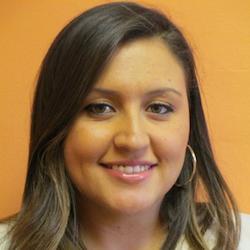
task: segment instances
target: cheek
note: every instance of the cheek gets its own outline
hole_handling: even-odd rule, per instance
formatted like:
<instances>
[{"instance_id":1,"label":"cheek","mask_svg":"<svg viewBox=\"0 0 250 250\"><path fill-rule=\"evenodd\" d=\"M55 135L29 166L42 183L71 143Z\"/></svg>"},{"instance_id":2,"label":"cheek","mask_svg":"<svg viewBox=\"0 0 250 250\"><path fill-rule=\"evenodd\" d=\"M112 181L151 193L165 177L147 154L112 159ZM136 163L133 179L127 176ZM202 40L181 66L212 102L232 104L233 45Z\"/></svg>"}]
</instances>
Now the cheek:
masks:
<instances>
[{"instance_id":1,"label":"cheek","mask_svg":"<svg viewBox=\"0 0 250 250\"><path fill-rule=\"evenodd\" d=\"M186 148L188 137L188 135L182 135L179 133L173 134L175 133L171 133L163 137L159 137L157 141L158 141L156 149L155 154L159 160L161 168L159 168L159 175L160 173L159 179L161 180L162 186L164 193L168 192L172 186L173 186L180 174L184 163L185 158Z\"/></svg>"},{"instance_id":2,"label":"cheek","mask_svg":"<svg viewBox=\"0 0 250 250\"><path fill-rule=\"evenodd\" d=\"M98 183L96 180L99 174L97 163L103 153L105 148L107 149L107 134L103 131L93 129L93 126L82 126L79 121L72 129L68 135L65 141L64 148L64 154L66 169L73 183L80 192L86 194L91 194L95 195L95 191L97 187Z\"/></svg>"},{"instance_id":3,"label":"cheek","mask_svg":"<svg viewBox=\"0 0 250 250\"><path fill-rule=\"evenodd\" d=\"M101 157L101 155L105 153L105 149L107 150L111 135L107 129L96 128L92 125L85 124L85 126L81 126L79 123L69 134L66 140L64 154L65 152L65 157L69 161L74 161L81 164L91 162L96 160Z\"/></svg>"},{"instance_id":4,"label":"cheek","mask_svg":"<svg viewBox=\"0 0 250 250\"><path fill-rule=\"evenodd\" d=\"M186 124L183 124L179 126L175 126L169 127L163 131L167 131L165 132L157 135L154 143L155 145L156 151L155 153L161 160L166 162L171 165L176 169L177 166L181 167L183 164L184 159L189 136L189 125L188 121Z\"/></svg>"}]
</instances>

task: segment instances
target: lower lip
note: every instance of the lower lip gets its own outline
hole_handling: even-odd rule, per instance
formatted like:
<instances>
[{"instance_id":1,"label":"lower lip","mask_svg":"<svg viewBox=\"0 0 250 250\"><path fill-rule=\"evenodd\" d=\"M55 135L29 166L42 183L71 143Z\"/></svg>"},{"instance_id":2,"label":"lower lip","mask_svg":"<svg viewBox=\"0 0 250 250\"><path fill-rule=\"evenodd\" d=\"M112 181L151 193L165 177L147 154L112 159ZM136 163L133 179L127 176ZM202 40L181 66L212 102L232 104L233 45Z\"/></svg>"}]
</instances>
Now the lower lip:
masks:
<instances>
[{"instance_id":1,"label":"lower lip","mask_svg":"<svg viewBox=\"0 0 250 250\"><path fill-rule=\"evenodd\" d=\"M107 171L108 174L122 181L129 183L138 183L144 181L150 177L155 167L154 166L152 167L146 171L138 173L131 174L127 174L113 169L111 168L107 168L103 167L103 169Z\"/></svg>"}]
</instances>

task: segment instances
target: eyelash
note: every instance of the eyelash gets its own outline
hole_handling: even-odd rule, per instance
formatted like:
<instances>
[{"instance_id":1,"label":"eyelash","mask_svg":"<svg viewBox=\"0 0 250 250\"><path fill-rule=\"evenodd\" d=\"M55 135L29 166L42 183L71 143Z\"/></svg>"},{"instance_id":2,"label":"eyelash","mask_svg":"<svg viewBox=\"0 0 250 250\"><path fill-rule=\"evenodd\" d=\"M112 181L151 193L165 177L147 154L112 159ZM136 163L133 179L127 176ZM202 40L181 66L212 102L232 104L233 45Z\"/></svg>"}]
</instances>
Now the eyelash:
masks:
<instances>
[{"instance_id":1,"label":"eyelash","mask_svg":"<svg viewBox=\"0 0 250 250\"><path fill-rule=\"evenodd\" d=\"M110 105L106 103L91 103L93 104L89 104L85 109L88 113L96 115L102 115L100 116L107 114L107 113L103 112L105 113L98 113L92 112L94 107L108 106L112 109L114 108ZM151 104L155 106L161 106L166 108L164 109L168 110L164 113L157 113L156 111L156 114L164 115L168 115L166 114L174 112L174 108L169 103L168 105L158 102L154 102L156 103ZM109 111L108 113L110 113ZM155 113L154 111L153 113Z\"/></svg>"}]
</instances>

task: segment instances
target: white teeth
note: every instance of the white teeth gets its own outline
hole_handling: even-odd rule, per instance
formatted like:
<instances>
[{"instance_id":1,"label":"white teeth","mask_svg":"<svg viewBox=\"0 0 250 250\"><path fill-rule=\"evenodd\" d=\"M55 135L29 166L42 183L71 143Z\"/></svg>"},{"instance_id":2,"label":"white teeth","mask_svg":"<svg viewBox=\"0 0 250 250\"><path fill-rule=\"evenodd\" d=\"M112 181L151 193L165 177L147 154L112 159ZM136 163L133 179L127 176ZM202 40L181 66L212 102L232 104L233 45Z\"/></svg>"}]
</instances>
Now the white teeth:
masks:
<instances>
[{"instance_id":1,"label":"white teeth","mask_svg":"<svg viewBox=\"0 0 250 250\"><path fill-rule=\"evenodd\" d=\"M121 172L128 174L138 173L146 171L151 167L147 165L141 166L139 165L135 166L131 166L113 165L112 168L113 169L118 171Z\"/></svg>"},{"instance_id":2,"label":"white teeth","mask_svg":"<svg viewBox=\"0 0 250 250\"><path fill-rule=\"evenodd\" d=\"M134 169L134 173L139 173L140 171L140 166L135 166Z\"/></svg>"},{"instance_id":3,"label":"white teeth","mask_svg":"<svg viewBox=\"0 0 250 250\"><path fill-rule=\"evenodd\" d=\"M129 166L125 167L124 168L124 172L128 174L132 174L133 172L133 167Z\"/></svg>"}]
</instances>

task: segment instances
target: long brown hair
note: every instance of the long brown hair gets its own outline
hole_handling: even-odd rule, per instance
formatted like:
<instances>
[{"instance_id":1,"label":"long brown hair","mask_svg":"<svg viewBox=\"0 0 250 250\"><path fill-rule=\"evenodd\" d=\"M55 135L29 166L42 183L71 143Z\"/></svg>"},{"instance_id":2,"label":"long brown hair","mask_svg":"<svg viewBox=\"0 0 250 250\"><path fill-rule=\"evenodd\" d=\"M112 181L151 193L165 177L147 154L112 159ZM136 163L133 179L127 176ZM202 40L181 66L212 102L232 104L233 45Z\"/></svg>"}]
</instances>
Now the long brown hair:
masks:
<instances>
[{"instance_id":1,"label":"long brown hair","mask_svg":"<svg viewBox=\"0 0 250 250\"><path fill-rule=\"evenodd\" d=\"M34 98L32 114L27 178L20 212L12 217L12 226L10 232L10 250L79 249L86 249L79 236L78 219L76 210L75 189L65 170L65 164L63 152L64 142L70 128L82 108L82 102L89 92L117 49L129 41L149 37L160 37L171 50L184 69L186 76L190 115L190 132L189 143L195 151L197 159L197 170L194 177L190 183L182 187L173 186L169 192L165 195L160 212L161 219L167 224L168 232L162 250L174 249L183 233L192 249L209 249L203 237L204 233L210 226L214 218L217 225L217 241L215 249L235 250L238 244L240 231L240 220L235 200L220 172L214 159L202 106L194 59L190 47L180 31L164 14L157 10L149 8L130 2L116 2L98 6L83 13L71 21L58 35L49 49L42 63ZM177 181L183 183L188 177L191 171L190 160L186 159L181 173ZM206 202L201 203L197 201L197 194L198 184L202 185L207 198Z\"/></svg>"}]
</instances>

